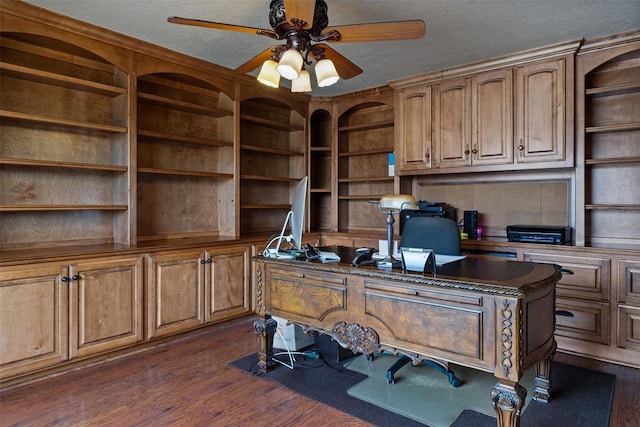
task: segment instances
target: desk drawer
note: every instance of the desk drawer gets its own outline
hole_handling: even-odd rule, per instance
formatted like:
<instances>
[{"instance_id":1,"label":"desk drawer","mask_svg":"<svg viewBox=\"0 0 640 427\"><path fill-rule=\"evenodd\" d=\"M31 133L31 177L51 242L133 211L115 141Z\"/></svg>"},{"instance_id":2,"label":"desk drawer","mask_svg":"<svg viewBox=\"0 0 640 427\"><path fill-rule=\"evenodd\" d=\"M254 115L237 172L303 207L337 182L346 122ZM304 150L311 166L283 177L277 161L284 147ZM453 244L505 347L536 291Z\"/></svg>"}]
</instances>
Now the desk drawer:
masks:
<instances>
[{"instance_id":1,"label":"desk drawer","mask_svg":"<svg viewBox=\"0 0 640 427\"><path fill-rule=\"evenodd\" d=\"M619 302L633 305L640 306L640 260L618 260L618 275L619 297Z\"/></svg>"},{"instance_id":2,"label":"desk drawer","mask_svg":"<svg viewBox=\"0 0 640 427\"><path fill-rule=\"evenodd\" d=\"M486 353L483 337L492 337L487 328L492 323L490 314L486 312L483 306L484 297L454 291L438 292L427 287L396 286L365 280L365 313L379 320L388 328L393 340L414 344L445 354L455 355L459 360L474 363L481 362L490 355Z\"/></svg>"},{"instance_id":3,"label":"desk drawer","mask_svg":"<svg viewBox=\"0 0 640 427\"><path fill-rule=\"evenodd\" d=\"M270 268L267 273L271 284L268 299L268 306L278 315L291 314L321 321L329 312L337 310L346 310L347 296L347 280L345 276L326 273L320 274L298 269L286 269Z\"/></svg>"},{"instance_id":4,"label":"desk drawer","mask_svg":"<svg viewBox=\"0 0 640 427\"><path fill-rule=\"evenodd\" d=\"M562 267L562 278L558 283L556 287L558 296L593 300L610 301L610 259L594 258L525 252L523 255L523 261L558 264Z\"/></svg>"},{"instance_id":5,"label":"desk drawer","mask_svg":"<svg viewBox=\"0 0 640 427\"><path fill-rule=\"evenodd\" d=\"M610 305L607 303L602 303L586 301L578 301L571 299L557 298L556 303L556 335L581 339L606 344L610 344L610 330L609 326L610 312Z\"/></svg>"}]
</instances>

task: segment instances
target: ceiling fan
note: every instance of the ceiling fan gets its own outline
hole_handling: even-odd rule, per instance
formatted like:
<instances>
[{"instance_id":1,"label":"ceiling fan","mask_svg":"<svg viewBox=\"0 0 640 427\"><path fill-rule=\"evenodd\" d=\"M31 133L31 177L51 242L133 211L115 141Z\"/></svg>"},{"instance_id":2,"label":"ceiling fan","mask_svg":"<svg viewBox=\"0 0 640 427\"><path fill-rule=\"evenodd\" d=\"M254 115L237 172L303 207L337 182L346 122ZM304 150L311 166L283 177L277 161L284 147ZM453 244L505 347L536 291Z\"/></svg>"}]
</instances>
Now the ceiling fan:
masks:
<instances>
[{"instance_id":1,"label":"ceiling fan","mask_svg":"<svg viewBox=\"0 0 640 427\"><path fill-rule=\"evenodd\" d=\"M282 45L272 46L238 67L235 71L242 73L250 72L263 65L257 80L272 87L279 87L280 75L292 81L291 90L295 92L306 92L311 90L310 76L307 70L314 62L318 86L323 87L334 83L340 78L349 79L362 73L362 69L325 43L341 43L415 39L423 38L425 31L425 23L421 20L413 20L359 24L329 27L328 8L325 0L272 0L270 4L269 19L272 30L179 17L169 17L168 22L178 24L254 34L285 41Z\"/></svg>"}]
</instances>

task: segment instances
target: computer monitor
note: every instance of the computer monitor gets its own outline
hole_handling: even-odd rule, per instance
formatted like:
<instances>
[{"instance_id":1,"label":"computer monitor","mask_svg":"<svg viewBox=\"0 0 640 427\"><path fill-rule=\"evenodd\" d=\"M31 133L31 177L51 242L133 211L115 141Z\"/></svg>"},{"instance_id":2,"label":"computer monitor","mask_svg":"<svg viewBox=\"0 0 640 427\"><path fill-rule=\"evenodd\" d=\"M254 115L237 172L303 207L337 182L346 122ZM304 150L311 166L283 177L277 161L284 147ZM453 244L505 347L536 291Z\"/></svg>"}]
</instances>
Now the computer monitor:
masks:
<instances>
[{"instance_id":1,"label":"computer monitor","mask_svg":"<svg viewBox=\"0 0 640 427\"><path fill-rule=\"evenodd\" d=\"M278 237L270 242L263 253L265 256L281 258L294 258L295 254L291 252L302 250L302 236L304 227L306 204L306 195L307 191L308 177L304 177L296 185L293 192L291 208L286 217L281 231ZM282 242L286 240L290 243L291 249L287 250L281 250ZM286 236L287 225L292 233ZM274 248L270 248L275 239L276 244Z\"/></svg>"}]
</instances>

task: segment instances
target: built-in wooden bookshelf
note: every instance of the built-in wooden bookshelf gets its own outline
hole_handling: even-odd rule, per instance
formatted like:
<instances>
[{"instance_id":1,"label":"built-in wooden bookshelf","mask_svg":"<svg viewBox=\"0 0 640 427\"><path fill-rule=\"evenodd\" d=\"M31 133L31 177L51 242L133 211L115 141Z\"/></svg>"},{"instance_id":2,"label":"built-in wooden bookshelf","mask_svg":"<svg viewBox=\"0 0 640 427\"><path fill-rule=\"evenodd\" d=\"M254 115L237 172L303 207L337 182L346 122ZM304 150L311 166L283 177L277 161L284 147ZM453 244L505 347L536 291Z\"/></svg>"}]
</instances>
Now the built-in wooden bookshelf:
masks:
<instances>
[{"instance_id":1,"label":"built-in wooden bookshelf","mask_svg":"<svg viewBox=\"0 0 640 427\"><path fill-rule=\"evenodd\" d=\"M263 98L254 98L241 101L240 114L240 235L264 232L272 232L281 228L291 204L293 185L304 177L306 172L306 154L305 119L300 113L280 101Z\"/></svg>"},{"instance_id":2,"label":"built-in wooden bookshelf","mask_svg":"<svg viewBox=\"0 0 640 427\"><path fill-rule=\"evenodd\" d=\"M310 230L315 231L328 231L333 230L332 223L333 199L333 168L334 160L332 144L332 117L330 112L325 109L317 109L310 115L310 151L309 155L310 199Z\"/></svg>"},{"instance_id":3,"label":"built-in wooden bookshelf","mask_svg":"<svg viewBox=\"0 0 640 427\"><path fill-rule=\"evenodd\" d=\"M137 83L137 240L233 234L233 225L226 226L222 217L232 215L234 169L233 164L233 104L230 98L209 83L181 73L157 73L139 76Z\"/></svg>"},{"instance_id":4,"label":"built-in wooden bookshelf","mask_svg":"<svg viewBox=\"0 0 640 427\"><path fill-rule=\"evenodd\" d=\"M2 135L0 154L0 211L2 215L2 246L6 248L26 246L54 246L90 243L130 243L127 222L129 206L127 189L129 177L128 156L129 147L128 132L128 75L107 60L75 45L48 37L15 33L2 33L0 41L1 51L0 131Z\"/></svg>"},{"instance_id":5,"label":"built-in wooden bookshelf","mask_svg":"<svg viewBox=\"0 0 640 427\"><path fill-rule=\"evenodd\" d=\"M351 107L338 117L338 151L337 155L338 173L338 231L379 231L382 223L376 207L369 202L379 200L384 194L394 194L394 176L389 174L389 155L394 151L394 108L390 105L378 102L368 102Z\"/></svg>"},{"instance_id":6,"label":"built-in wooden bookshelf","mask_svg":"<svg viewBox=\"0 0 640 427\"><path fill-rule=\"evenodd\" d=\"M579 130L579 135L584 141L584 163L578 170L578 183L580 190L584 192L584 242L588 245L623 247L640 244L640 193L638 187L640 180L640 112L637 107L640 103L640 41L635 43L600 49L595 49L579 57L581 74L578 80L584 107L584 128Z\"/></svg>"}]
</instances>

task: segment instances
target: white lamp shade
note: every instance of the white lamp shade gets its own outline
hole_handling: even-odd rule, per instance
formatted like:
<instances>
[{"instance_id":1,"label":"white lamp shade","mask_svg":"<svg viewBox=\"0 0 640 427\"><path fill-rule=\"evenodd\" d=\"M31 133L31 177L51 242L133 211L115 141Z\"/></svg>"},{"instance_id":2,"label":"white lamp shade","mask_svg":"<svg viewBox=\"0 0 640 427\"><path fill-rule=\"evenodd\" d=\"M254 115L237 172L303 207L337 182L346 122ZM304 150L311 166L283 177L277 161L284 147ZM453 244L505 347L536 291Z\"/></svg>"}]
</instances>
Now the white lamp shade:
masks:
<instances>
[{"instance_id":1,"label":"white lamp shade","mask_svg":"<svg viewBox=\"0 0 640 427\"><path fill-rule=\"evenodd\" d=\"M298 78L303 64L303 58L301 53L294 49L290 49L285 51L280 60L277 66L278 72L284 77L290 80L294 80Z\"/></svg>"},{"instance_id":2,"label":"white lamp shade","mask_svg":"<svg viewBox=\"0 0 640 427\"><path fill-rule=\"evenodd\" d=\"M280 75L277 69L277 62L270 59L265 61L257 78L258 81L263 84L270 87L278 88L280 80Z\"/></svg>"},{"instance_id":3,"label":"white lamp shade","mask_svg":"<svg viewBox=\"0 0 640 427\"><path fill-rule=\"evenodd\" d=\"M397 195L387 195L382 197L379 201L379 206L382 211L391 211L398 212L404 209L417 209L417 202L415 198L411 195L404 195L401 194Z\"/></svg>"},{"instance_id":4,"label":"white lamp shade","mask_svg":"<svg viewBox=\"0 0 640 427\"><path fill-rule=\"evenodd\" d=\"M323 59L318 61L315 67L315 71L318 84L319 87L326 87L331 85L335 83L339 80L339 76L335 67L333 63L330 59Z\"/></svg>"},{"instance_id":5,"label":"white lamp shade","mask_svg":"<svg viewBox=\"0 0 640 427\"><path fill-rule=\"evenodd\" d=\"M312 90L310 79L310 73L306 70L302 70L300 73L298 78L292 81L291 88L291 92L308 92Z\"/></svg>"}]
</instances>

